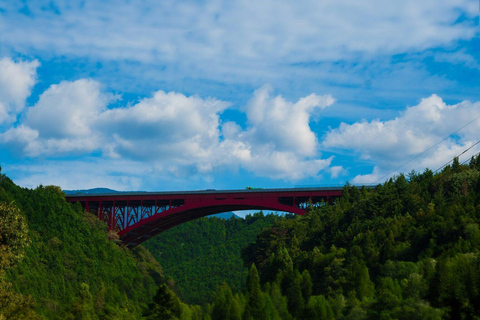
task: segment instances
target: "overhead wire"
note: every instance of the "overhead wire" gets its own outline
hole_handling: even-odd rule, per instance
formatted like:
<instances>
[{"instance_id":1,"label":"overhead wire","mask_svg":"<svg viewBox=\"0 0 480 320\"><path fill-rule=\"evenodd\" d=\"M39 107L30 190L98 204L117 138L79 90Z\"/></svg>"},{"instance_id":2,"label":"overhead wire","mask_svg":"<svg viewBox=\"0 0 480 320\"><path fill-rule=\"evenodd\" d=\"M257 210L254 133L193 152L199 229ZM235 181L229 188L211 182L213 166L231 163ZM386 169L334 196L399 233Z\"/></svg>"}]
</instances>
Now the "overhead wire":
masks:
<instances>
[{"instance_id":1,"label":"overhead wire","mask_svg":"<svg viewBox=\"0 0 480 320\"><path fill-rule=\"evenodd\" d=\"M480 140L473 145L466 149L461 153L455 157L454 158L443 165L433 172L436 173L451 163L456 158L458 158L469 150L473 148L475 146L480 143ZM468 159L463 163L467 163L465 162L469 160L470 159Z\"/></svg>"},{"instance_id":2,"label":"overhead wire","mask_svg":"<svg viewBox=\"0 0 480 320\"><path fill-rule=\"evenodd\" d=\"M178 283L182 283L189 282L193 280L201 280L210 278L214 276L218 276L218 272L211 272L199 277L198 276L190 277L184 277L177 280L173 279L176 284ZM235 271L239 270L237 271L243 270L241 271L246 271L249 269L245 266L243 265L239 265L235 267L230 267L224 268L224 270ZM456 156L458 158L480 143L480 140ZM447 166L449 163L453 161L453 159L448 162L440 167L436 170L433 172L435 173ZM464 161L460 164L462 165L469 161L472 158L469 158ZM473 157L478 156L480 155L480 152L474 154ZM223 243L225 244L220 245L220 247L227 246L227 243ZM479 116L477 119L480 118ZM462 127L463 128L466 126ZM443 141L446 139L442 140Z\"/></svg>"},{"instance_id":3,"label":"overhead wire","mask_svg":"<svg viewBox=\"0 0 480 320\"><path fill-rule=\"evenodd\" d=\"M426 150L407 161L397 168L378 179L373 183L375 184L389 176L393 173L397 172L400 169L409 163L423 155L443 142L449 138L477 120L480 119L480 116L478 116L460 128L455 131L451 133L443 139L430 147Z\"/></svg>"},{"instance_id":4,"label":"overhead wire","mask_svg":"<svg viewBox=\"0 0 480 320\"><path fill-rule=\"evenodd\" d=\"M437 146L441 143L446 140L451 136L458 132L480 118L480 115L452 133L426 150L409 160L391 172L379 179L375 183L381 180L400 169L406 165ZM196 280L204 279L212 277L218 275L218 272L212 272L204 275L200 277L196 277L182 278L175 280L174 279L175 283L181 283L188 282L195 279ZM458 158L480 143L480 140L474 144L455 157ZM244 270L248 269L242 265L240 265L233 268L224 268L231 271L236 270ZM433 172L435 173L447 166L453 159L448 162ZM464 164L470 159L468 159L461 163ZM226 242L220 246L226 246L227 244ZM475 156L480 155L480 152L474 155Z\"/></svg>"}]
</instances>

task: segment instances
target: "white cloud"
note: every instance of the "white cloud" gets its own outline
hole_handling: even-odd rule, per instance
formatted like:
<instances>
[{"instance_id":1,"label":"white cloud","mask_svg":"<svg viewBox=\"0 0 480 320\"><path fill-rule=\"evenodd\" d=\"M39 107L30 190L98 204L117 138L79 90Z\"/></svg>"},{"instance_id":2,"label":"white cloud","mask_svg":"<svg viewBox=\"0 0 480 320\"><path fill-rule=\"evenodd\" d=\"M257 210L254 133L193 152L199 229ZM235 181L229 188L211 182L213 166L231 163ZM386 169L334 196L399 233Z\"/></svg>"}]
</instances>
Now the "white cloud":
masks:
<instances>
[{"instance_id":1,"label":"white cloud","mask_svg":"<svg viewBox=\"0 0 480 320\"><path fill-rule=\"evenodd\" d=\"M216 160L217 166L236 167L242 167L255 174L256 176L293 181L300 180L304 178L318 176L319 172L328 168L333 158L323 159L319 157L309 158L304 157L292 151L279 151L274 149L272 144L267 143L261 144L250 143L242 140L241 134L237 140L232 139L224 140L217 151L219 156Z\"/></svg>"},{"instance_id":2,"label":"white cloud","mask_svg":"<svg viewBox=\"0 0 480 320\"><path fill-rule=\"evenodd\" d=\"M379 172L379 167L375 166L371 174L361 174L354 177L352 181L354 185L374 184L384 182L378 180L384 177L384 173ZM393 172L392 175L397 174L397 172Z\"/></svg>"},{"instance_id":3,"label":"white cloud","mask_svg":"<svg viewBox=\"0 0 480 320\"><path fill-rule=\"evenodd\" d=\"M243 135L248 140L255 144L272 144L274 149L280 151L290 151L302 156L312 156L316 155L318 142L315 133L310 129L309 122L316 108L322 109L333 104L334 100L330 95L320 96L313 94L303 98L295 103L288 102L282 96L270 97L272 89L268 86L264 87L256 91L253 98L248 104L246 108L246 113L250 127Z\"/></svg>"},{"instance_id":4,"label":"white cloud","mask_svg":"<svg viewBox=\"0 0 480 320\"><path fill-rule=\"evenodd\" d=\"M436 53L433 55L436 62L444 62L457 65L463 65L469 68L474 69L480 69L480 65L475 58L471 55L465 52L465 50L459 50L461 51L451 52Z\"/></svg>"},{"instance_id":5,"label":"white cloud","mask_svg":"<svg viewBox=\"0 0 480 320\"><path fill-rule=\"evenodd\" d=\"M41 184L44 185L56 185L61 187L66 190L70 190L87 189L101 187L109 188L120 191L139 191L145 184L143 180L147 177L155 174L152 167L136 162L127 160L115 159L84 158L81 160L71 160L63 161L61 160L39 161L33 164L23 165L22 164L2 166L2 171L6 173L13 178L15 183L24 187L34 188Z\"/></svg>"},{"instance_id":6,"label":"white cloud","mask_svg":"<svg viewBox=\"0 0 480 320\"><path fill-rule=\"evenodd\" d=\"M378 179L398 166L425 151L464 124L480 116L480 103L463 102L456 105L447 105L440 97L433 95L389 121L362 121L351 124L341 123L339 127L328 132L321 143L309 125L319 111L333 104L334 100L330 95L320 96L313 94L292 102L279 95L273 96L271 87L265 86L257 90L248 104L244 107L247 127L243 129L235 122L220 123L220 115L230 104L213 98L188 97L180 93L158 91L134 104L108 109L108 104L117 97L103 92L100 84L92 80L82 79L50 86L33 106L25 109L21 123L0 134L0 143L22 155L33 157L61 157L67 155L85 155L101 151L104 159L138 161L178 177L187 176L193 173L207 175L223 168L243 168L258 176L292 181L317 176L323 171L329 173L333 178L346 174L348 169L338 166L331 166L333 157L322 159L319 151L341 149L352 151L375 165L374 173L355 177L354 182ZM475 142L480 133L480 119L440 144L424 156L418 158L400 171L408 171L425 167L436 168Z\"/></svg>"},{"instance_id":7,"label":"white cloud","mask_svg":"<svg viewBox=\"0 0 480 320\"><path fill-rule=\"evenodd\" d=\"M412 169L421 170L425 168L436 169L475 143L480 135L480 119L470 122L480 116L480 102L474 103L467 101L454 105L447 105L439 96L433 95L428 98L422 100L418 105L407 108L405 112L392 120L386 121L375 120L368 122L364 121L351 124L342 123L337 129L330 130L323 139L322 146L326 148L350 150L360 155L362 159L368 159L376 165L372 174L355 177L354 182L363 181L371 181L379 178L412 159L418 157L399 170L406 173ZM467 125L450 138L442 140L464 126ZM463 156L470 157L478 148ZM443 141L430 150L439 141ZM424 156L419 155L428 150Z\"/></svg>"},{"instance_id":8,"label":"white cloud","mask_svg":"<svg viewBox=\"0 0 480 320\"><path fill-rule=\"evenodd\" d=\"M96 126L98 117L112 99L112 96L101 92L99 83L92 80L81 79L74 82L63 82L57 85L52 85L42 94L35 105L25 110L24 120L20 126L10 129L0 136L0 141L14 145L26 155L31 156L67 154L73 152L89 152L99 148L101 141Z\"/></svg>"},{"instance_id":9,"label":"white cloud","mask_svg":"<svg viewBox=\"0 0 480 320\"><path fill-rule=\"evenodd\" d=\"M330 173L332 178L335 178L341 175L343 175L347 174L347 170L344 169L343 166L331 166L330 169Z\"/></svg>"},{"instance_id":10,"label":"white cloud","mask_svg":"<svg viewBox=\"0 0 480 320\"><path fill-rule=\"evenodd\" d=\"M294 181L300 180L305 178L318 176L319 172L328 168L333 158L307 160L291 152L268 152L262 153L257 153L248 161L242 164L248 169L253 172L258 176Z\"/></svg>"},{"instance_id":11,"label":"white cloud","mask_svg":"<svg viewBox=\"0 0 480 320\"><path fill-rule=\"evenodd\" d=\"M222 125L219 116L230 104L213 98L203 99L197 96L188 97L180 93L159 91L135 104L108 109L108 105L114 97L103 92L99 83L92 80L81 79L73 82L64 82L49 87L40 97L37 103L25 111L22 123L0 134L0 142L22 155L33 157L62 157L68 155L87 155L95 151L102 151L104 158L133 160L156 166L163 172L179 176L187 176L193 173L207 174L226 167L243 168L263 177L292 180L315 176L330 165L332 159L319 159L317 138L308 123L316 110L325 108L334 102L331 96L318 96L313 94L292 103L280 96L270 97L271 88L266 87L259 89L246 107L248 128L243 131L237 123L229 122Z\"/></svg>"},{"instance_id":12,"label":"white cloud","mask_svg":"<svg viewBox=\"0 0 480 320\"><path fill-rule=\"evenodd\" d=\"M322 109L333 104L334 100L330 95L320 96L313 94L300 99L295 103L287 101L281 95L271 97L272 87L264 86L256 91L253 97L245 108L248 127L243 131L236 123L230 122L225 123L222 128L223 139L219 149L224 156L218 160L225 165L236 165L246 168L259 176L289 180L298 180L308 177L316 177L320 171L329 167L333 158L319 159L317 137L310 127L309 122L317 109Z\"/></svg>"},{"instance_id":13,"label":"white cloud","mask_svg":"<svg viewBox=\"0 0 480 320\"><path fill-rule=\"evenodd\" d=\"M33 129L39 130L41 138L80 137L90 137L92 134L92 123L106 108L112 97L101 92L99 83L92 80L82 79L72 82L64 81L57 85L51 85L45 92L41 94L37 103L32 107L27 110L24 123Z\"/></svg>"},{"instance_id":14,"label":"white cloud","mask_svg":"<svg viewBox=\"0 0 480 320\"><path fill-rule=\"evenodd\" d=\"M164 158L189 159L188 161L194 161L211 156L212 150L218 143L219 135L219 113L223 112L230 104L214 99L204 99L195 96L189 97L179 93L158 91L154 93L152 98L146 98L131 107L113 109L102 113L98 119L98 123L103 125L102 130L103 134L110 134L114 136L116 153L134 157L147 159Z\"/></svg>"},{"instance_id":15,"label":"white cloud","mask_svg":"<svg viewBox=\"0 0 480 320\"><path fill-rule=\"evenodd\" d=\"M36 70L40 63L36 60L29 62L19 61L21 62L15 62L9 58L2 58L0 61L0 124L5 123L10 123L15 121L18 114L22 111L25 106L25 100L30 96L32 88L36 82Z\"/></svg>"},{"instance_id":16,"label":"white cloud","mask_svg":"<svg viewBox=\"0 0 480 320\"><path fill-rule=\"evenodd\" d=\"M467 0L385 1L371 0L366 3L351 0L339 1L240 1L224 3L216 0L197 2L162 2L151 0L140 3L111 1L71 1L67 3L60 1L49 1L48 7L43 1L25 4L32 14L26 15L13 8L5 8L0 27L0 42L18 52L34 52L119 61L138 61L158 65L174 65L176 71L189 75L216 77L234 74L246 78L275 70L278 66L301 62L335 61L374 55L389 55L449 45L455 41L471 39L479 34L475 21L478 8Z\"/></svg>"}]
</instances>

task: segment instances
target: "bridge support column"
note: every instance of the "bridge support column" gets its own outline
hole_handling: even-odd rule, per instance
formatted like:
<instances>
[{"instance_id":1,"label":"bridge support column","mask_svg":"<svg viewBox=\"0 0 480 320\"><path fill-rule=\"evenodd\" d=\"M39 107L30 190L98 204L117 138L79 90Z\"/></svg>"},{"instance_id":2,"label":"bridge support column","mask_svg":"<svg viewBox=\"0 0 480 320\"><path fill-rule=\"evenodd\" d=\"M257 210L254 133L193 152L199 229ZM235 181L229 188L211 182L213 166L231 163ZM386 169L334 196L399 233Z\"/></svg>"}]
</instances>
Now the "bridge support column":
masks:
<instances>
[{"instance_id":1,"label":"bridge support column","mask_svg":"<svg viewBox=\"0 0 480 320\"><path fill-rule=\"evenodd\" d=\"M102 217L103 213L102 215L103 212L102 203L103 202L99 201L98 212L97 211L98 218L101 222L103 220Z\"/></svg>"},{"instance_id":2,"label":"bridge support column","mask_svg":"<svg viewBox=\"0 0 480 320\"><path fill-rule=\"evenodd\" d=\"M109 226L109 230L112 231L114 230L114 225L115 209L115 201L113 201L110 213Z\"/></svg>"},{"instance_id":3,"label":"bridge support column","mask_svg":"<svg viewBox=\"0 0 480 320\"><path fill-rule=\"evenodd\" d=\"M127 200L127 202L124 215L125 215L124 224L123 229L127 227L129 222L131 211L130 205L130 201Z\"/></svg>"}]
</instances>

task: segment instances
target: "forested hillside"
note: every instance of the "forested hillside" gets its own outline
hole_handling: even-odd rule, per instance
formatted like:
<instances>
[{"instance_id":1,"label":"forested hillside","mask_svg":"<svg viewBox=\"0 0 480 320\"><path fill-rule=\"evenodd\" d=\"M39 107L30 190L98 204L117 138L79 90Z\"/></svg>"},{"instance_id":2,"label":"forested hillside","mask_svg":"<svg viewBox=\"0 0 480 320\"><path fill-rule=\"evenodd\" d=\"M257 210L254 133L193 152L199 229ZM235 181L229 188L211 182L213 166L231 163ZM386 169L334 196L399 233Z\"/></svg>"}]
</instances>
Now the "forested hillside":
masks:
<instances>
[{"instance_id":1,"label":"forested hillside","mask_svg":"<svg viewBox=\"0 0 480 320\"><path fill-rule=\"evenodd\" d=\"M272 214L266 215L260 212L254 215L247 215L245 219L235 218L226 220L213 217L194 220L166 231L147 241L143 244L162 265L166 276L174 279L179 295L185 302L198 304L202 304L212 300L215 289L225 281L235 292L241 291L245 284L248 268L245 267L241 258L241 249L254 242L256 237L263 229L271 226L276 221L280 221L280 217Z\"/></svg>"},{"instance_id":2,"label":"forested hillside","mask_svg":"<svg viewBox=\"0 0 480 320\"><path fill-rule=\"evenodd\" d=\"M149 244L160 259L174 262L172 268L177 274L173 281L164 281L160 266L145 249L127 250L116 244L114 236L107 237L105 225L75 206L66 203L60 190L55 187L39 187L33 190L19 188L3 175L0 184L0 319L186 319L409 319L480 319L480 156L467 165L459 165L458 160L438 174L428 171L399 176L373 189L360 189L346 185L343 197L332 203L313 208L306 216L266 217L259 215L243 220L203 219L183 225L163 234ZM192 299L200 299L200 293L210 295L214 289L199 291L202 277L226 282L216 287L212 298L201 307L184 305L175 294L175 290ZM238 249L247 237L253 236L261 229L254 241L241 250L244 267L249 269L244 287L243 269L233 272L239 263ZM228 257L226 266L218 267L208 261ZM177 288L171 285L178 280Z\"/></svg>"},{"instance_id":3,"label":"forested hillside","mask_svg":"<svg viewBox=\"0 0 480 320\"><path fill-rule=\"evenodd\" d=\"M457 160L437 175L428 170L421 174L413 172L407 176L401 175L373 189L360 189L348 186L344 189L345 195L334 204L329 204L313 209L306 216L279 218L271 227L264 230L254 242L243 249L244 264L250 268L245 288L240 291L234 290L226 283L217 288L213 301L203 311L204 319L478 319L480 315L480 161L477 157L468 165L460 165ZM213 231L206 227L204 231L208 234Z\"/></svg>"},{"instance_id":4,"label":"forested hillside","mask_svg":"<svg viewBox=\"0 0 480 320\"><path fill-rule=\"evenodd\" d=\"M249 246L243 252L246 264L254 263L258 270L262 292L251 283L247 289L247 311L256 318L273 318L261 310L272 310L273 314L282 318L313 319L478 319L480 315L480 172L480 161L477 157L468 165L459 165L458 159L437 176L427 170L422 174L412 173L407 176L401 175L372 190L345 187L345 195L334 205L328 205L314 210L308 215L291 220L282 220L258 237L256 243ZM252 270L252 278L256 278L256 270ZM261 308L270 305L274 308Z\"/></svg>"},{"instance_id":5,"label":"forested hillside","mask_svg":"<svg viewBox=\"0 0 480 320\"><path fill-rule=\"evenodd\" d=\"M34 190L25 189L15 186L5 175L0 175L0 201L1 207L0 244L0 318L13 319L35 318L54 319L138 319L155 294L163 276L159 263L142 247L130 251L107 239L106 224L97 220L93 215L84 213L79 206L73 206L65 201L62 191L57 186L39 187ZM14 262L11 258L14 253L17 257ZM16 268L11 266L18 261ZM12 226L9 232L6 226Z\"/></svg>"}]
</instances>

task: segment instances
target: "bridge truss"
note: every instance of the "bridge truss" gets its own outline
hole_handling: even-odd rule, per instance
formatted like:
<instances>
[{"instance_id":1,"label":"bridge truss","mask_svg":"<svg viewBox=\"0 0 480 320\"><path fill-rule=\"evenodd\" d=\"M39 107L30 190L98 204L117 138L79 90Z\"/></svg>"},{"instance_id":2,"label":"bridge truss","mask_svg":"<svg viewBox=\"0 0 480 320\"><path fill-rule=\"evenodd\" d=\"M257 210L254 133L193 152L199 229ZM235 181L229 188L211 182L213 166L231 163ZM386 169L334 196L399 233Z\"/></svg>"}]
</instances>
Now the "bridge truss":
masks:
<instances>
[{"instance_id":1,"label":"bridge truss","mask_svg":"<svg viewBox=\"0 0 480 320\"><path fill-rule=\"evenodd\" d=\"M328 188L263 189L239 190L213 190L182 192L134 192L103 194L85 194L67 195L67 202L80 202L85 210L95 215L101 220L107 223L111 231L117 232L123 242L132 248L161 232L180 224L205 216L223 212L243 210L271 210L288 212L303 215L309 206L330 202L334 199L341 196L343 191L342 187Z\"/></svg>"}]
</instances>

